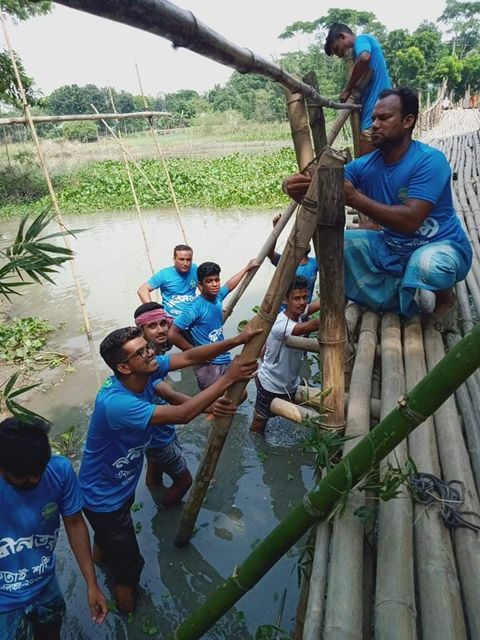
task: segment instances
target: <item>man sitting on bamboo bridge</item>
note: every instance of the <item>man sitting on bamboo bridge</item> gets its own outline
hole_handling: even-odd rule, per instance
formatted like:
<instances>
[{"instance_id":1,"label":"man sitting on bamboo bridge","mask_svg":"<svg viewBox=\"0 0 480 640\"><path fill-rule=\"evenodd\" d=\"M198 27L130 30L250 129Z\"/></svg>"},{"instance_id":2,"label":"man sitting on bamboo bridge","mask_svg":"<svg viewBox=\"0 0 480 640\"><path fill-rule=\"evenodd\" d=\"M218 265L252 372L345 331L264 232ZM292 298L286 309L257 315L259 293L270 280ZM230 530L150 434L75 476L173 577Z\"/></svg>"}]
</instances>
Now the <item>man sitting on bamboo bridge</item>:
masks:
<instances>
[{"instance_id":1,"label":"man sitting on bamboo bridge","mask_svg":"<svg viewBox=\"0 0 480 640\"><path fill-rule=\"evenodd\" d=\"M470 268L472 260L472 249L453 206L451 184L451 169L443 152L411 138L419 110L417 93L406 87L382 91L373 111L372 141L377 150L347 164L345 168L345 203L365 214L382 227L382 231L350 230L345 231L345 289L346 297L374 311L399 313L409 317L420 311L434 311L437 316L444 316L455 304L454 284L464 279ZM284 180L284 188L290 196L301 202L312 179L302 174L296 174Z\"/></svg>"},{"instance_id":2,"label":"man sitting on bamboo bridge","mask_svg":"<svg viewBox=\"0 0 480 640\"><path fill-rule=\"evenodd\" d=\"M130 512L143 465L144 453L155 432L165 426L166 437L171 436L171 424L185 424L205 410L216 412L215 404L231 384L251 377L257 368L255 360L242 365L235 359L227 372L206 390L191 398L172 398L173 391L162 381L168 372L207 361L232 348L249 341L259 330L246 329L234 338L177 354L156 356L154 344L146 341L139 327L128 327L112 331L100 344L100 354L114 374L106 379L97 396L87 435L79 476L85 514L94 532L94 561L108 564L114 583L114 592L117 608L126 614L135 610L139 580L144 561L139 549ZM231 402L225 399L220 405L219 415L236 412ZM174 405L157 403L157 398L165 395Z\"/></svg>"}]
</instances>

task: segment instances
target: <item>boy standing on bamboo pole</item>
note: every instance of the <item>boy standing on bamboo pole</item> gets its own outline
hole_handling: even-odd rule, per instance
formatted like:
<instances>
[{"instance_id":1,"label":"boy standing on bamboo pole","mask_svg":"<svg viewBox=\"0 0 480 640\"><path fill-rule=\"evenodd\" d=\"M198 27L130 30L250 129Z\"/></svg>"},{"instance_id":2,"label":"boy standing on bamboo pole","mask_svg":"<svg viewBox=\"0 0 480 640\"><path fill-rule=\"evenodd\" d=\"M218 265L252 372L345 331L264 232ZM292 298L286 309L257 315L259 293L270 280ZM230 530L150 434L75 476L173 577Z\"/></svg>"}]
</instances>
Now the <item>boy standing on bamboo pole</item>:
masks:
<instances>
[{"instance_id":1,"label":"boy standing on bamboo pole","mask_svg":"<svg viewBox=\"0 0 480 640\"><path fill-rule=\"evenodd\" d=\"M455 306L454 284L464 279L470 268L472 260L472 248L453 207L451 184L451 169L443 153L411 138L419 110L417 94L405 86L381 92L373 112L372 139L376 151L347 164L345 170L345 203L365 214L382 227L382 231L350 230L345 231L344 257L346 297L374 311L399 313L408 317L420 312L428 297L428 292L433 292L431 307L424 311L433 311L440 320ZM284 188L293 199L301 200L311 180L307 175L296 174L284 180Z\"/></svg>"},{"instance_id":2,"label":"boy standing on bamboo pole","mask_svg":"<svg viewBox=\"0 0 480 640\"><path fill-rule=\"evenodd\" d=\"M348 50L353 48L355 63L346 85L340 95L339 102L347 102L355 88L361 85L365 77L371 74L370 80L362 92L363 103L360 122L360 133L358 153L358 157L362 156L375 150L375 146L372 142L372 112L381 91L392 87L383 51L379 42L374 36L367 34L356 36L347 25L340 23L335 23L330 27L324 46L325 53L329 56L335 55L342 59Z\"/></svg>"},{"instance_id":3,"label":"boy standing on bamboo pole","mask_svg":"<svg viewBox=\"0 0 480 640\"><path fill-rule=\"evenodd\" d=\"M176 406L157 404L157 398L164 390L163 378L169 371L201 363L250 340L258 331L247 329L236 337L221 343L208 345L179 354L156 356L152 343L147 343L139 327L128 327L112 331L100 344L100 355L115 374L106 379L96 398L95 407L90 422L79 477L82 496L85 504L84 512L94 532L94 559L98 562L105 561L113 575L115 600L119 610L128 614L135 609L139 580L144 561L140 553L130 513L137 484L142 470L144 451L151 441L153 428L174 423L185 424L208 408L235 382L251 378L256 368L256 361L251 361L242 365L234 361L226 374L206 390ZM236 410L232 406L230 414Z\"/></svg>"},{"instance_id":4,"label":"boy standing on bamboo pole","mask_svg":"<svg viewBox=\"0 0 480 640\"><path fill-rule=\"evenodd\" d=\"M255 432L263 433L269 418L273 416L270 410L271 401L275 398L279 398L293 402L300 381L300 371L305 355L304 351L287 348L286 343L288 337L305 335L313 331L317 331L319 326L319 319L309 320L307 316L319 310L320 305L318 300L308 305L309 292L307 279L301 276L296 276L288 288L285 299L286 308L278 314L277 318L267 339L265 354L256 379L257 393L253 419L250 429Z\"/></svg>"},{"instance_id":5,"label":"boy standing on bamboo pole","mask_svg":"<svg viewBox=\"0 0 480 640\"><path fill-rule=\"evenodd\" d=\"M152 290L159 289L162 295L162 302L168 314L175 317L180 315L183 309L195 299L197 283L197 265L193 263L193 251L190 246L182 244L174 247L173 259L174 265L160 270L138 288L137 293L142 303L152 302L151 295Z\"/></svg>"},{"instance_id":6,"label":"boy standing on bamboo pole","mask_svg":"<svg viewBox=\"0 0 480 640\"><path fill-rule=\"evenodd\" d=\"M202 263L198 268L198 284L201 294L175 319L169 332L169 338L174 345L186 352L196 346L214 344L224 340L223 331L223 317L222 302L229 293L234 290L249 271L258 268L259 264L257 259L252 259L242 270L233 276L222 287L220 281L221 266L213 262ZM229 367L231 360L229 353L225 353L208 362L205 362L193 368L200 390L205 389L218 379ZM192 338L192 344L183 336L187 331Z\"/></svg>"}]
</instances>

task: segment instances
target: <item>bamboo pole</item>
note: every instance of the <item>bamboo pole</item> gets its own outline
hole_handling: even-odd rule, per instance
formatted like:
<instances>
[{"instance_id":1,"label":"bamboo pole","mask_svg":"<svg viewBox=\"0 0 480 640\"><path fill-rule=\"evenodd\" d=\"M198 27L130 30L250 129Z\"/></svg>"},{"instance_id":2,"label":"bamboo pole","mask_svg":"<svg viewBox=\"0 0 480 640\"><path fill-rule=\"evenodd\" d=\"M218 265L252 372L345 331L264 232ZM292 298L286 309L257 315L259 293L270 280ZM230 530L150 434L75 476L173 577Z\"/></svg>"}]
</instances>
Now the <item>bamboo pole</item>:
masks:
<instances>
[{"instance_id":1,"label":"bamboo pole","mask_svg":"<svg viewBox=\"0 0 480 640\"><path fill-rule=\"evenodd\" d=\"M320 290L322 294L322 310L318 338L321 350L323 385L325 389L332 389L332 393L325 398L325 405L330 412L326 414L323 424L326 428L343 430L345 425L344 414L344 404L345 382L344 376L345 362L345 322L343 248L343 239L345 219L343 166L322 168L318 173L319 191L323 196L317 200L318 222L315 237L315 248L320 276Z\"/></svg>"},{"instance_id":2,"label":"bamboo pole","mask_svg":"<svg viewBox=\"0 0 480 640\"><path fill-rule=\"evenodd\" d=\"M290 402L277 398L272 401L271 408L272 413L296 423L301 423L305 418L318 417L318 412L308 408L310 406L317 409L322 407L321 392L315 395L316 388L299 387L295 396L296 403ZM380 400L374 398L370 398L369 405L369 411L372 418L378 421L380 417ZM349 398L349 394L345 394L345 408L348 409Z\"/></svg>"},{"instance_id":3,"label":"bamboo pole","mask_svg":"<svg viewBox=\"0 0 480 640\"><path fill-rule=\"evenodd\" d=\"M285 71L279 66L264 58L255 54L249 49L240 47L229 41L199 20L191 11L183 9L166 0L137 0L134 4L129 0L67 0L59 0L60 4L132 26L170 40L176 48L184 47L227 66L231 67L242 73L252 73L264 76L292 91L315 98L322 106L338 109L356 108L321 97L311 87Z\"/></svg>"},{"instance_id":4,"label":"bamboo pole","mask_svg":"<svg viewBox=\"0 0 480 640\"><path fill-rule=\"evenodd\" d=\"M352 134L354 151L354 157L358 158L359 153L360 131L360 116L359 112L352 112L349 116ZM351 76L355 63L353 49L349 49L346 53L345 57L345 61L348 75ZM359 95L359 91L358 90L354 92L354 98L357 102Z\"/></svg>"},{"instance_id":5,"label":"bamboo pole","mask_svg":"<svg viewBox=\"0 0 480 640\"><path fill-rule=\"evenodd\" d=\"M258 357L276 318L287 289L298 265L308 246L316 226L316 216L311 209L300 206L297 216L296 222L264 298L259 311L252 321L252 328L263 328L263 333L256 337L243 348L240 358L250 360ZM233 419L233 417L213 420L208 440L191 492L182 512L182 516L175 542L177 546L185 546L190 540L198 514L214 473ZM225 395L236 404L239 403L246 386L246 381L234 384ZM317 171L328 164L337 164L342 161L331 150L326 150L320 159ZM318 198L318 181L314 178L307 193L307 197L315 202Z\"/></svg>"},{"instance_id":6,"label":"bamboo pole","mask_svg":"<svg viewBox=\"0 0 480 640\"><path fill-rule=\"evenodd\" d=\"M174 632L174 640L194 640L203 636L222 615L232 607L246 592L250 590L311 526L315 520L328 517L339 500L359 482L361 478L384 458L428 417L433 414L466 378L480 366L480 323L457 345L405 396L400 399L397 406L366 436L303 498L302 502L293 507L284 519L252 552L240 565L236 566L231 577L210 595L205 602L187 617ZM415 638L415 629L408 635L401 635L401 628L392 626L395 619L391 618L390 638ZM428 638L457 638L443 633L436 636L428 633ZM443 601L437 601L437 611L443 607Z\"/></svg>"},{"instance_id":7,"label":"bamboo pole","mask_svg":"<svg viewBox=\"0 0 480 640\"><path fill-rule=\"evenodd\" d=\"M326 131L326 122L324 112L322 106L314 99L308 96L305 100L306 102L311 133L313 140L313 144L316 156L320 153L321 149L331 143L328 143ZM305 75L303 79L307 84L313 87L318 93L318 79L315 71L311 71Z\"/></svg>"},{"instance_id":8,"label":"bamboo pole","mask_svg":"<svg viewBox=\"0 0 480 640\"><path fill-rule=\"evenodd\" d=\"M375 607L375 637L379 640L417 639L416 620L413 551L412 505L410 496L407 492L402 498L380 503L378 514L378 535ZM400 324L398 317L393 314L385 314L382 319L381 342L382 366L382 385L381 418L385 419L405 391L405 385ZM386 463L403 467L408 459L407 443L404 439L387 457L379 469L384 470Z\"/></svg>"},{"instance_id":9,"label":"bamboo pole","mask_svg":"<svg viewBox=\"0 0 480 640\"><path fill-rule=\"evenodd\" d=\"M309 128L303 98L300 94L293 94L287 91L286 96L287 108L295 153L299 170L307 166L314 158ZM280 234L287 224L297 207L297 203L292 201L281 217L257 255L259 267L250 271L243 279L223 309L223 316L224 322L232 313L234 308L249 285L260 267L275 245Z\"/></svg>"},{"instance_id":10,"label":"bamboo pole","mask_svg":"<svg viewBox=\"0 0 480 640\"><path fill-rule=\"evenodd\" d=\"M180 211L174 187L171 178L167 163L156 132L150 117L149 119L149 128L158 154L161 160L162 165L177 217L178 222L181 229L185 244L188 245L186 233L182 220ZM135 65L137 76L142 97L144 102L145 108L148 106L143 88L138 65Z\"/></svg>"},{"instance_id":11,"label":"bamboo pole","mask_svg":"<svg viewBox=\"0 0 480 640\"><path fill-rule=\"evenodd\" d=\"M454 555L449 531L440 518L439 513L441 505L433 504L428 507L428 513L423 504L414 503L415 529L415 561L421 616L422 637L466 639L466 632ZM426 367L421 325L418 317L414 317L405 323L404 334L404 345L405 367L407 389L412 388L425 376ZM418 471L440 476L440 467L434 430L433 418L429 417L423 429L416 430L408 436L409 449L417 467Z\"/></svg>"},{"instance_id":12,"label":"bamboo pole","mask_svg":"<svg viewBox=\"0 0 480 640\"><path fill-rule=\"evenodd\" d=\"M353 513L365 504L365 493L353 490L349 495L343 515L334 519L328 574L328 588L323 640L362 640L363 636L363 561L364 529L363 522ZM352 373L345 434L356 439L345 442L344 457L354 448L358 437L367 435L370 429L370 404L371 388L377 341L378 316L370 311L363 314L358 346L357 355Z\"/></svg>"},{"instance_id":13,"label":"bamboo pole","mask_svg":"<svg viewBox=\"0 0 480 640\"><path fill-rule=\"evenodd\" d=\"M49 116L30 116L33 123L59 123L73 121L91 121L108 119L123 120L133 118L171 117L171 113L167 112L153 111L142 111L144 112L116 113L76 114ZM8 118L0 118L0 126L11 125L22 125L29 124L28 118L15 116Z\"/></svg>"},{"instance_id":14,"label":"bamboo pole","mask_svg":"<svg viewBox=\"0 0 480 640\"><path fill-rule=\"evenodd\" d=\"M456 481L463 485L464 499L463 510L480 514L480 506L468 453L463 437L454 397L452 395L434 414L435 429L443 475L446 481ZM478 533L466 528L456 528L452 530L456 558L465 606L470 638L480 638L480 609L478 605L480 594L478 579L480 572L480 540ZM429 324L424 331L425 350L429 371L446 355L440 333Z\"/></svg>"},{"instance_id":15,"label":"bamboo pole","mask_svg":"<svg viewBox=\"0 0 480 640\"><path fill-rule=\"evenodd\" d=\"M101 120L103 124L117 142L122 150L128 158L136 168L151 188L156 196L160 198L160 194L161 195L159 191L148 177L139 164L133 157L125 146L123 142L108 123L104 120ZM189 244L188 243L186 235L178 210L177 213L177 218L183 237L185 244ZM95 106L96 105L91 104L92 108L98 113L98 111Z\"/></svg>"},{"instance_id":16,"label":"bamboo pole","mask_svg":"<svg viewBox=\"0 0 480 640\"><path fill-rule=\"evenodd\" d=\"M306 338L299 336L291 336L287 338L286 345L289 348L309 352L316 353L320 353L320 346L317 338Z\"/></svg>"},{"instance_id":17,"label":"bamboo pole","mask_svg":"<svg viewBox=\"0 0 480 640\"><path fill-rule=\"evenodd\" d=\"M155 273L153 264L149 248L146 232L144 226L144 222L136 190L131 173L128 160L120 131L117 132L118 139L122 144L121 146L123 158L128 179L138 218L140 228L148 261L152 275ZM116 113L115 105L111 88L109 88L109 95L113 111Z\"/></svg>"},{"instance_id":18,"label":"bamboo pole","mask_svg":"<svg viewBox=\"0 0 480 640\"><path fill-rule=\"evenodd\" d=\"M32 117L31 111L27 99L22 80L19 72L6 24L4 13L0 9L0 19L12 66L14 72L26 119L28 123L45 179L54 211L57 223L63 235L63 239L65 246L68 250L73 252L71 246L68 230L64 223L54 188L50 176L49 172ZM98 383L100 384L100 376L96 362L96 355L93 342L93 337L90 322L81 284L76 272L75 261L73 258L70 262L70 266L82 315L84 327Z\"/></svg>"}]
</instances>

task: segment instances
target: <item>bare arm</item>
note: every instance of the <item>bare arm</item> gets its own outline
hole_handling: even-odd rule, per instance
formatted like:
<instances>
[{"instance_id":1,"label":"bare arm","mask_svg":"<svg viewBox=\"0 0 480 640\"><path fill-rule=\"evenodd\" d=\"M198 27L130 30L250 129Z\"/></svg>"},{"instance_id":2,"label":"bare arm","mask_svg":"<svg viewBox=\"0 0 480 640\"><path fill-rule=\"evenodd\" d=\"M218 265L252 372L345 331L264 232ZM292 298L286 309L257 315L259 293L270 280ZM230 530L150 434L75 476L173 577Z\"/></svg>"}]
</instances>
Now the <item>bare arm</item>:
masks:
<instances>
[{"instance_id":1,"label":"bare arm","mask_svg":"<svg viewBox=\"0 0 480 640\"><path fill-rule=\"evenodd\" d=\"M364 51L358 57L352 70L352 72L344 89L340 95L340 102L346 102L350 96L353 90L363 78L370 68L371 53Z\"/></svg>"},{"instance_id":2,"label":"bare arm","mask_svg":"<svg viewBox=\"0 0 480 640\"><path fill-rule=\"evenodd\" d=\"M137 291L137 295L138 295L142 303L152 302L151 301L151 291L153 291L153 288L146 282L140 286Z\"/></svg>"},{"instance_id":3,"label":"bare arm","mask_svg":"<svg viewBox=\"0 0 480 640\"><path fill-rule=\"evenodd\" d=\"M173 323L170 328L168 332L168 339L176 346L183 351L187 351L195 347L189 342L188 342L182 334L179 328Z\"/></svg>"},{"instance_id":4,"label":"bare arm","mask_svg":"<svg viewBox=\"0 0 480 640\"><path fill-rule=\"evenodd\" d=\"M314 331L317 331L319 327L319 319L313 319L307 321L303 323L297 323L293 329L291 335L296 336L306 335L307 334Z\"/></svg>"},{"instance_id":5,"label":"bare arm","mask_svg":"<svg viewBox=\"0 0 480 640\"><path fill-rule=\"evenodd\" d=\"M251 360L241 365L237 357L232 363L226 373L215 382L211 386L184 402L179 406L159 405L154 408L150 424L186 424L203 412L235 382L251 378L255 373L257 366L256 360Z\"/></svg>"},{"instance_id":6,"label":"bare arm","mask_svg":"<svg viewBox=\"0 0 480 640\"><path fill-rule=\"evenodd\" d=\"M172 405L179 405L189 400L191 396L179 392L175 390L168 384L163 381L155 386L155 394L162 398L167 402Z\"/></svg>"},{"instance_id":7,"label":"bare arm","mask_svg":"<svg viewBox=\"0 0 480 640\"><path fill-rule=\"evenodd\" d=\"M316 299L307 306L306 315L311 315L316 312L320 310L320 299Z\"/></svg>"},{"instance_id":8,"label":"bare arm","mask_svg":"<svg viewBox=\"0 0 480 640\"><path fill-rule=\"evenodd\" d=\"M68 516L63 516L63 520L70 546L74 554L87 586L87 597L91 615L93 621L99 624L104 621L108 611L105 598L98 586L94 569L88 531L81 512Z\"/></svg>"},{"instance_id":9,"label":"bare arm","mask_svg":"<svg viewBox=\"0 0 480 640\"><path fill-rule=\"evenodd\" d=\"M271 263L275 266L278 264L280 258L280 254L279 254L275 251L276 243L276 237L271 249L267 256ZM274 230L281 217L280 213L273 218L272 223Z\"/></svg>"},{"instance_id":10,"label":"bare arm","mask_svg":"<svg viewBox=\"0 0 480 640\"><path fill-rule=\"evenodd\" d=\"M224 285L229 289L230 292L236 288L246 274L250 271L254 269L259 269L259 261L255 258L250 260L244 268L239 272L230 278Z\"/></svg>"},{"instance_id":11,"label":"bare arm","mask_svg":"<svg viewBox=\"0 0 480 640\"><path fill-rule=\"evenodd\" d=\"M434 205L427 201L415 199L408 199L404 205L387 205L376 201L368 197L356 190L350 182L345 180L345 203L363 213L379 224L395 232L410 235L416 232L433 209Z\"/></svg>"},{"instance_id":12,"label":"bare arm","mask_svg":"<svg viewBox=\"0 0 480 640\"><path fill-rule=\"evenodd\" d=\"M224 353L235 347L248 342L256 335L263 331L260 329L252 330L248 327L235 337L226 340L197 347L192 348L179 354L171 354L169 371L181 369L190 366L201 364L212 360L219 355Z\"/></svg>"}]
</instances>

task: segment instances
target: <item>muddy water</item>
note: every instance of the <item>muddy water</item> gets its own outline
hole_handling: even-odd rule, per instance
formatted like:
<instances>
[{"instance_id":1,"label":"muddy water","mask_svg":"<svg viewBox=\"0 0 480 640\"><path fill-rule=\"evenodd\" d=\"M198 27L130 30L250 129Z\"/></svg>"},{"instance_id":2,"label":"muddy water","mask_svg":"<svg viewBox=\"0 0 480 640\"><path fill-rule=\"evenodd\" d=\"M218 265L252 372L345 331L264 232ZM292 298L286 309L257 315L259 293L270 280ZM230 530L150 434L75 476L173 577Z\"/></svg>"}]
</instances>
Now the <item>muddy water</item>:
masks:
<instances>
[{"instance_id":1,"label":"muddy water","mask_svg":"<svg viewBox=\"0 0 480 640\"><path fill-rule=\"evenodd\" d=\"M255 391L250 382L249 398L236 417L217 471L216 478L197 522L197 530L189 548L178 550L172 545L182 509L163 510L158 507L159 494L148 491L141 480L135 497L139 510L134 513L134 520L141 528L138 537L146 562L141 581L141 595L138 610L130 619L112 613L102 628L94 628L87 613L84 584L62 534L58 546L58 574L67 602L67 616L62 637L80 639L115 639L152 637L167 638L178 622L203 601L230 574L232 570L277 523L312 484L312 459L301 450L299 432L290 424L275 419L264 438L248 431ZM133 311L138 304L136 289L149 275L149 267L137 219L132 212L113 212L67 219L69 228L85 228L73 245L77 253L76 268L82 284L97 347L100 340L112 329L132 323ZM58 328L51 340L53 347L72 356L76 370L56 385L45 385L43 394L35 395L31 407L51 419L57 433L74 424L85 430L98 386L95 373L95 365L103 378L108 372L99 359L93 362L87 344L70 269L66 268L56 278L56 286L31 287L14 305L14 314L43 316ZM224 280L240 269L259 249L270 230L273 212L186 210L182 214L189 242L193 247L195 261L213 260L221 264ZM258 625L279 623L285 629L292 629L297 595L297 566L300 550L295 548L204 637L237 640L253 638ZM150 249L156 268L170 265L173 245L183 241L174 212L164 211L145 213L145 223ZM274 269L265 263L226 324L226 336L235 334L238 321L251 317L251 308L260 301ZM178 428L191 472L196 471L208 433L208 425L202 416L187 426ZM174 377L175 387L187 393L195 393L196 386L190 370ZM2 225L2 233L10 238L18 224L11 222ZM109 594L108 576L98 571L102 588Z\"/></svg>"}]
</instances>

